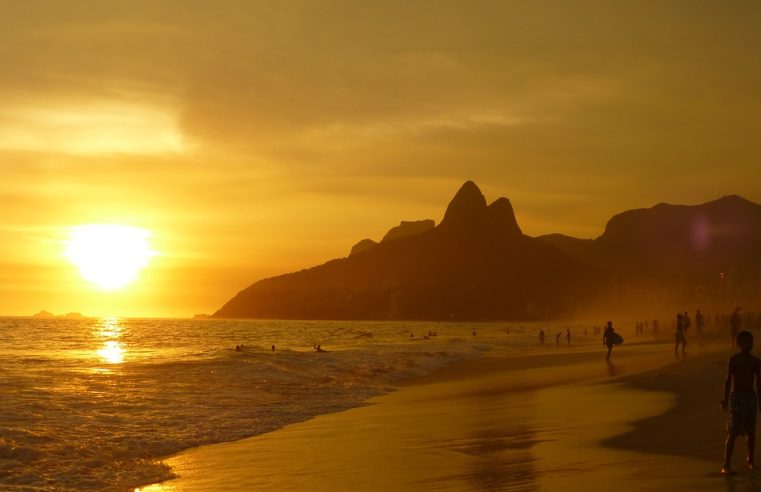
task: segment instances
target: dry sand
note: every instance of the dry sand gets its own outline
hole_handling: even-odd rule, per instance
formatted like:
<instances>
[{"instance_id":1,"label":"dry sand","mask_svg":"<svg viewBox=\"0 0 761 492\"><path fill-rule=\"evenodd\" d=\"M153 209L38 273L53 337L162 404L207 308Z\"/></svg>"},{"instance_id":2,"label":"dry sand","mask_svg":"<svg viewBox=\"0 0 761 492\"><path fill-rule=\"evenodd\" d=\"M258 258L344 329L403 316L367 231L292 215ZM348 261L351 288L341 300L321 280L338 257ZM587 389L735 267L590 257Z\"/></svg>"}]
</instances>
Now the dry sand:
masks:
<instances>
[{"instance_id":1,"label":"dry sand","mask_svg":"<svg viewBox=\"0 0 761 492\"><path fill-rule=\"evenodd\" d=\"M141 489L148 491L254 490L386 490L633 491L665 490L714 491L761 491L761 479L744 472L734 479L719 477L725 416L718 409L728 349L716 343L693 347L686 358L675 360L670 342L630 343L614 350L614 365L604 364L602 348L593 343L569 349L551 347L529 351L525 356L511 359L486 358L463 363L404 384L396 392L371 400L367 406L324 416L245 440L195 448L165 460L180 478ZM736 463L743 462L742 443L738 442Z\"/></svg>"}]
</instances>

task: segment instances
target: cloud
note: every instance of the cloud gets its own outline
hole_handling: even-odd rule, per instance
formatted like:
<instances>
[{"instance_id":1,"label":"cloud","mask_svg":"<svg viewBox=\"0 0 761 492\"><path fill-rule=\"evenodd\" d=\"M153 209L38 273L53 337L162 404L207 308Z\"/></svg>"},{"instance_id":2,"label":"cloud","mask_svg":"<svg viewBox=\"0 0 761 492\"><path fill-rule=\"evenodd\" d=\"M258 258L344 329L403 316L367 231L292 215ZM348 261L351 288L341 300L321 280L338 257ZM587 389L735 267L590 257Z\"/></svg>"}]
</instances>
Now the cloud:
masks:
<instances>
[{"instance_id":1,"label":"cloud","mask_svg":"<svg viewBox=\"0 0 761 492\"><path fill-rule=\"evenodd\" d=\"M176 117L161 109L122 102L105 101L97 102L84 100L78 103L37 105L27 104L10 105L0 109L0 151L21 151L45 153L74 154L145 154L182 153L185 148L185 143L178 127Z\"/></svg>"}]
</instances>

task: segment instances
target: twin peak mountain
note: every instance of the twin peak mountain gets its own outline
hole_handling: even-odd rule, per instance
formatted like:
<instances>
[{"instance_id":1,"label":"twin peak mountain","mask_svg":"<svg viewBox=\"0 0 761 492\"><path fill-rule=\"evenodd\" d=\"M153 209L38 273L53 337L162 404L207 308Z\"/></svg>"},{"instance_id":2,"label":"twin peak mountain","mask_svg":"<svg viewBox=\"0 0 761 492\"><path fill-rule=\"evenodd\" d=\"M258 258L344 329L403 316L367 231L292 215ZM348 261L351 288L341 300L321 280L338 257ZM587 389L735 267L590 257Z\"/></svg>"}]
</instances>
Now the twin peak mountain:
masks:
<instances>
[{"instance_id":1,"label":"twin peak mountain","mask_svg":"<svg viewBox=\"0 0 761 492\"><path fill-rule=\"evenodd\" d=\"M492 233L504 236L520 237L522 234L515 218L511 203L507 198L500 198L488 206L485 198L476 184L468 180L460 189L450 203L438 229L455 233L461 234L476 233ZM417 221L402 221L400 225L393 228L380 241L384 243L405 236L411 236L427 232L436 228L434 220L429 219ZM368 238L357 243L352 249L350 256L366 251L379 244Z\"/></svg>"},{"instance_id":2,"label":"twin peak mountain","mask_svg":"<svg viewBox=\"0 0 761 492\"><path fill-rule=\"evenodd\" d=\"M662 290L665 284L675 292L693 292L696 285L710 281L719 269L734 269L739 281L743 275L758 281L761 263L761 206L734 196L697 206L658 205L650 209L627 211L612 218L600 238L584 240L556 234L533 238L522 234L509 200L501 197L489 205L477 185L468 180L454 196L438 226L431 220L404 222L389 231L379 243L366 239L355 244L349 257L332 260L316 267L255 282L226 303L214 316L219 318L471 320L539 319L574 314L589 306L610 303L612 296L620 300L623 291L640 291L648 282Z\"/></svg>"}]
</instances>

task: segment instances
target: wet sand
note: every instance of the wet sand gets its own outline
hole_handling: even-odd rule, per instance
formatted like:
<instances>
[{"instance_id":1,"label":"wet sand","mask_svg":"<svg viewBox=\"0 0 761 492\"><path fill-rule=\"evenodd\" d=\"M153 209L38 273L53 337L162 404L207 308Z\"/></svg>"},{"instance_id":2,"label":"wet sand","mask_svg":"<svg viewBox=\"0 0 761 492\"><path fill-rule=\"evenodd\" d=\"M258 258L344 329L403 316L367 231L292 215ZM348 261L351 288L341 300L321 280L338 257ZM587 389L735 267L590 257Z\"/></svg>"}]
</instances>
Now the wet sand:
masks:
<instances>
[{"instance_id":1,"label":"wet sand","mask_svg":"<svg viewBox=\"0 0 761 492\"><path fill-rule=\"evenodd\" d=\"M371 400L368 405L294 424L274 432L231 443L204 446L178 454L165 460L180 478L141 489L154 491L239 490L409 490L602 491L689 490L694 491L761 490L747 472L729 481L718 476L725 416L718 410L725 359L730 352L717 344L695 347L688 357L675 361L670 342L629 344L614 350L614 364L605 365L602 348L592 343L580 347L532 349L524 356L510 359L486 358L466 362L400 385L398 391ZM738 443L737 463L744 455Z\"/></svg>"}]
</instances>

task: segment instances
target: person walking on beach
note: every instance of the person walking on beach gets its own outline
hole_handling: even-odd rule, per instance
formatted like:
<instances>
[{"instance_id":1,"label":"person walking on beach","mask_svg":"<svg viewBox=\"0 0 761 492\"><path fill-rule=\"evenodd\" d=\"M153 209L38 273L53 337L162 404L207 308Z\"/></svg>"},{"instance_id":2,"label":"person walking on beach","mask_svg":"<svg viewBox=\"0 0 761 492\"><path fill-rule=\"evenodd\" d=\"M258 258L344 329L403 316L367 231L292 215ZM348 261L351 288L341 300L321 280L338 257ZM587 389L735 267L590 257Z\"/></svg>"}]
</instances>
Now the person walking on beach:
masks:
<instances>
[{"instance_id":1,"label":"person walking on beach","mask_svg":"<svg viewBox=\"0 0 761 492\"><path fill-rule=\"evenodd\" d=\"M734 311L729 320L730 326L730 333L733 349L736 345L736 339L740 330L742 323L742 317L740 312L741 308L737 307Z\"/></svg>"},{"instance_id":2,"label":"person walking on beach","mask_svg":"<svg viewBox=\"0 0 761 492\"><path fill-rule=\"evenodd\" d=\"M571 344L571 333L570 329L567 329L566 333L566 337L568 345L570 346Z\"/></svg>"},{"instance_id":3,"label":"person walking on beach","mask_svg":"<svg viewBox=\"0 0 761 492\"><path fill-rule=\"evenodd\" d=\"M700 337L701 337L703 333L703 329L705 325L705 318L704 316L699 309L696 312L695 318L696 334Z\"/></svg>"},{"instance_id":4,"label":"person walking on beach","mask_svg":"<svg viewBox=\"0 0 761 492\"><path fill-rule=\"evenodd\" d=\"M562 335L562 331L556 334L556 347L559 347L560 339Z\"/></svg>"},{"instance_id":5,"label":"person walking on beach","mask_svg":"<svg viewBox=\"0 0 761 492\"><path fill-rule=\"evenodd\" d=\"M678 354L678 350L680 343L682 346L682 354L686 353L685 352L686 344L686 339L684 331L686 329L684 320L683 316L680 312L677 316L675 338L675 347L674 351L675 355Z\"/></svg>"},{"instance_id":6,"label":"person walking on beach","mask_svg":"<svg viewBox=\"0 0 761 492\"><path fill-rule=\"evenodd\" d=\"M541 329L539 333L539 343L540 345L544 345L545 343L545 334L543 329Z\"/></svg>"},{"instance_id":7,"label":"person walking on beach","mask_svg":"<svg viewBox=\"0 0 761 492\"><path fill-rule=\"evenodd\" d=\"M615 334L613 326L612 321L608 321L602 338L603 345L607 346L608 350L605 359L608 363L610 360L611 353L614 345L614 334Z\"/></svg>"},{"instance_id":8,"label":"person walking on beach","mask_svg":"<svg viewBox=\"0 0 761 492\"><path fill-rule=\"evenodd\" d=\"M729 359L727 376L724 387L724 398L721 403L721 408L725 411L729 410L724 456L724 464L721 470L721 475L735 475L731 465L735 440L740 435L746 435L747 451L746 463L750 470L754 470L755 431L756 415L761 409L758 405L758 394L761 389L761 360L751 353L753 345L753 335L747 331L742 331L737 336L736 342L741 351Z\"/></svg>"}]
</instances>

